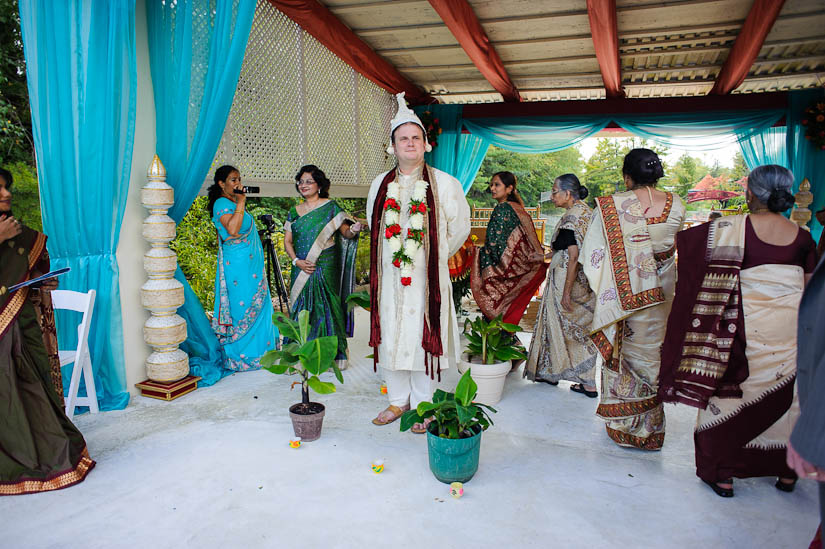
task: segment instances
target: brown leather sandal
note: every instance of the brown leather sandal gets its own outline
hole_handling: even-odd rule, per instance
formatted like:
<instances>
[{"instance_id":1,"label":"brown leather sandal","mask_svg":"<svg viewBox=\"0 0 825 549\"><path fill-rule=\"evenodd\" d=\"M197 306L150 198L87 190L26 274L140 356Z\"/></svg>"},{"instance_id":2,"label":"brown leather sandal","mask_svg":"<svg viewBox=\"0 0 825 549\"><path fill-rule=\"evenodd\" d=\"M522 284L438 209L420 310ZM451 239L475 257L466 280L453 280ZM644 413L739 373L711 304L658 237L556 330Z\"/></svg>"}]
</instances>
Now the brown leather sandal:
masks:
<instances>
[{"instance_id":1,"label":"brown leather sandal","mask_svg":"<svg viewBox=\"0 0 825 549\"><path fill-rule=\"evenodd\" d=\"M409 410L409 404L401 408L394 405L389 405L386 409L379 413L372 421L373 424L378 425L386 425L393 422L402 416L405 411Z\"/></svg>"}]
</instances>

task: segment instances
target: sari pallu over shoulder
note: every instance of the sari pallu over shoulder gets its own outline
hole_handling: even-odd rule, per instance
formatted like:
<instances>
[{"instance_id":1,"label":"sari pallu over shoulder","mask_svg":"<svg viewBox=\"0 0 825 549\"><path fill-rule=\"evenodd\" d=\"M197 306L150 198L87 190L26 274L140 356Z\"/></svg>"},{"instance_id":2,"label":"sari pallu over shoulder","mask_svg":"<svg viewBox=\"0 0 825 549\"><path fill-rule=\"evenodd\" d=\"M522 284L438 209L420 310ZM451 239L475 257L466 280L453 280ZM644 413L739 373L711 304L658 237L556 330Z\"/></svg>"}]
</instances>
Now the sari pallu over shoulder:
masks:
<instances>
[{"instance_id":1,"label":"sari pallu over shoulder","mask_svg":"<svg viewBox=\"0 0 825 549\"><path fill-rule=\"evenodd\" d=\"M676 295L668 322L663 348L659 395L665 402L680 402L703 410L713 395L735 398L741 396L740 383L748 377L748 363L746 355L740 281L740 272L744 256L746 215L724 217L677 234L677 251L683 260L679 262Z\"/></svg>"},{"instance_id":2,"label":"sari pallu over shoulder","mask_svg":"<svg viewBox=\"0 0 825 549\"><path fill-rule=\"evenodd\" d=\"M315 264L322 252L335 244L336 233L345 222L354 223L353 219L338 207L336 203L331 200L325 204L315 210L301 216L296 221L289 221L289 229L293 232L305 230L301 225L314 221L307 218L313 214L326 216L334 213L319 231L305 257L298 257ZM290 303L294 305L310 277L307 273L301 271L293 281L290 293ZM334 210L328 214L324 213L330 208ZM342 249L342 255L351 255ZM342 299L347 298L343 294Z\"/></svg>"},{"instance_id":3,"label":"sari pallu over shoulder","mask_svg":"<svg viewBox=\"0 0 825 549\"><path fill-rule=\"evenodd\" d=\"M484 315L489 318L494 318L501 314L506 322L518 323L530 299L545 278L547 266L543 260L543 249L536 233L532 218L520 204L508 201L497 205L489 221L485 247L476 251L471 268L471 288L476 302ZM488 243L502 249L499 257L495 258Z\"/></svg>"},{"instance_id":4,"label":"sari pallu over shoulder","mask_svg":"<svg viewBox=\"0 0 825 549\"><path fill-rule=\"evenodd\" d=\"M30 289L26 287L12 293L8 293L8 287L30 279L32 271L47 258L46 246L47 236L22 225L20 235L1 244L9 248L3 255L3 260L0 264L0 305L0 338L6 334L19 314L22 307L28 297ZM48 271L48 262L40 270Z\"/></svg>"}]
</instances>

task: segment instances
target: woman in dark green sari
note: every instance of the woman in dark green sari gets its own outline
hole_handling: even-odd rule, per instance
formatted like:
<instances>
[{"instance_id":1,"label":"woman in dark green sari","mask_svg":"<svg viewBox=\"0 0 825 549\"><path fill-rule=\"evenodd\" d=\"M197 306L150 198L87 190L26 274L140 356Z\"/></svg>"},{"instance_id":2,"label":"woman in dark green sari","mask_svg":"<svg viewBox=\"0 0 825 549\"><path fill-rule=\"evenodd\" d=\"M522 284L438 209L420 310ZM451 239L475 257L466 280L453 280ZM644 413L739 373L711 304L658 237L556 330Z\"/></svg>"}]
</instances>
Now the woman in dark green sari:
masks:
<instances>
[{"instance_id":1,"label":"woman in dark green sari","mask_svg":"<svg viewBox=\"0 0 825 549\"><path fill-rule=\"evenodd\" d=\"M330 183L323 171L312 164L301 168L295 178L296 188L305 201L290 210L284 228L285 234L284 243L286 252L292 260L290 303L292 318L297 319L298 313L304 309L310 312L311 338L321 335L335 335L338 339L338 352L336 357L342 370L346 367L347 337L352 337L353 325L352 313L347 314L345 300L352 291L354 280L354 266L357 247L357 236L363 226L349 217L329 196Z\"/></svg>"},{"instance_id":2,"label":"woman in dark green sari","mask_svg":"<svg viewBox=\"0 0 825 549\"><path fill-rule=\"evenodd\" d=\"M0 168L0 401L2 408L0 415L0 495L16 495L61 489L82 481L95 464L89 457L83 436L66 416L52 379L51 366L38 317L39 306L44 300L40 295L57 286L53 280L39 291L28 287L11 292L7 288L50 271L46 245L46 236L22 225L11 214L11 173Z\"/></svg>"}]
</instances>

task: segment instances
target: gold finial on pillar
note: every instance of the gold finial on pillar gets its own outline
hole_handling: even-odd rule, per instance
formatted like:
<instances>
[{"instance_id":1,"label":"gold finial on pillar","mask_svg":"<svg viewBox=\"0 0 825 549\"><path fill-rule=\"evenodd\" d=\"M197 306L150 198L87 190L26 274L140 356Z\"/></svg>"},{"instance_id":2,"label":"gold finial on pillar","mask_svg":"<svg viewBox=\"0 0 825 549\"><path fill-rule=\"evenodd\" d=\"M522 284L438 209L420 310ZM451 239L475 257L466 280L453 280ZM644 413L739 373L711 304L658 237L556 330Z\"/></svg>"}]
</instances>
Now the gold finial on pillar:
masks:
<instances>
[{"instance_id":1,"label":"gold finial on pillar","mask_svg":"<svg viewBox=\"0 0 825 549\"><path fill-rule=\"evenodd\" d=\"M799 191L795 195L795 206L789 218L801 227L808 230L807 223L812 219L812 212L807 208L813 201L813 195L810 191L811 186L808 179L804 178L799 187Z\"/></svg>"}]
</instances>

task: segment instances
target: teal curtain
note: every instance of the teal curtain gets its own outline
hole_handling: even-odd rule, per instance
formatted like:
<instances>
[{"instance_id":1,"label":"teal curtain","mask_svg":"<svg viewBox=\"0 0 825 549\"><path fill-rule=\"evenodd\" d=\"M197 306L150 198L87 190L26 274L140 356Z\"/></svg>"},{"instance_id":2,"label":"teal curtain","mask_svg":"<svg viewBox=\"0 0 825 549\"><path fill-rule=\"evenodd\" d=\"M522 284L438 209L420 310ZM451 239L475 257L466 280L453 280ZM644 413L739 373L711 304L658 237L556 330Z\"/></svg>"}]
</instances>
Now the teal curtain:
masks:
<instances>
[{"instance_id":1,"label":"teal curtain","mask_svg":"<svg viewBox=\"0 0 825 549\"><path fill-rule=\"evenodd\" d=\"M786 142L787 138L786 127L769 127L760 132L749 136L745 136L739 140L740 147L747 166L751 170L760 165L773 164L789 167Z\"/></svg>"},{"instance_id":2,"label":"teal curtain","mask_svg":"<svg viewBox=\"0 0 825 549\"><path fill-rule=\"evenodd\" d=\"M483 138L467 133L463 133L462 118L463 105L432 105L418 107L414 109L419 115L429 110L443 132L437 137L437 146L429 153L425 155L428 164L457 178L461 183L465 194L469 191L490 145Z\"/></svg>"},{"instance_id":3,"label":"teal curtain","mask_svg":"<svg viewBox=\"0 0 825 549\"><path fill-rule=\"evenodd\" d=\"M184 217L209 174L232 104L255 11L256 0L178 0L174 2L147 1L147 18L150 60L156 111L157 153L167 170L167 182L175 189L175 202L168 214L178 223ZM175 277L184 284L185 303L177 312L187 321L188 339L180 346L190 357L190 372L203 378L201 385L211 385L230 372L223 368L224 354L198 300L179 268Z\"/></svg>"},{"instance_id":4,"label":"teal curtain","mask_svg":"<svg viewBox=\"0 0 825 549\"><path fill-rule=\"evenodd\" d=\"M712 150L731 145L759 134L773 126L785 114L783 110L754 111L735 112L715 111L702 111L690 113L639 115L616 115L611 118L623 128L634 134L667 146L685 147L697 150Z\"/></svg>"},{"instance_id":5,"label":"teal curtain","mask_svg":"<svg viewBox=\"0 0 825 549\"><path fill-rule=\"evenodd\" d=\"M804 110L816 101L825 101L825 93L821 87L816 89L802 90L789 92L789 99L786 117L786 143L789 168L793 173L795 182L794 192L798 191L798 187L804 178L808 178L814 199L809 208L813 213L825 207L825 150L818 149L809 141L805 137L805 126L802 122L806 117ZM809 224L813 236L818 239L823 229L822 225L812 215L812 220Z\"/></svg>"},{"instance_id":6,"label":"teal curtain","mask_svg":"<svg viewBox=\"0 0 825 549\"><path fill-rule=\"evenodd\" d=\"M462 124L469 132L491 144L511 151L523 153L542 153L558 151L574 145L604 129L611 120L610 116L578 117L526 117L504 118L483 118L465 119Z\"/></svg>"},{"instance_id":7,"label":"teal curtain","mask_svg":"<svg viewBox=\"0 0 825 549\"><path fill-rule=\"evenodd\" d=\"M60 278L60 288L85 292L93 288L97 294L90 335L90 347L99 406L102 410L123 409L129 401L125 375L118 265L115 255L128 192L134 136L136 99L135 17L134 1L112 0L19 0L19 6L38 172L44 231L49 236L48 248L53 268L71 267L71 272ZM58 315L59 341L62 348L73 348L77 341L75 326L79 319L68 312Z\"/></svg>"}]
</instances>

